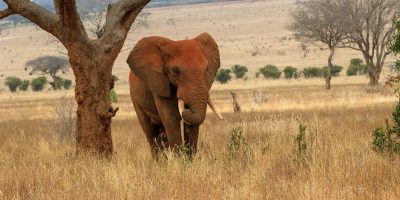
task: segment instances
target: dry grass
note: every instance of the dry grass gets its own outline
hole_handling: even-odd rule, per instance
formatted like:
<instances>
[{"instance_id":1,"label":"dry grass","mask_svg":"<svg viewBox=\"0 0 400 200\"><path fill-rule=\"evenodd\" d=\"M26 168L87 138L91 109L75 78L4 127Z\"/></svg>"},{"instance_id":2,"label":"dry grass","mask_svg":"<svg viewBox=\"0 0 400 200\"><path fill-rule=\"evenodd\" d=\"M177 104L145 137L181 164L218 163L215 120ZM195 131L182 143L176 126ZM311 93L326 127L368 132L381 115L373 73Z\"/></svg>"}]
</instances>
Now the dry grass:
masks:
<instances>
[{"instance_id":1,"label":"dry grass","mask_svg":"<svg viewBox=\"0 0 400 200\"><path fill-rule=\"evenodd\" d=\"M380 156L371 150L371 131L376 127L384 124L384 118L390 114L395 100L390 91L382 91L378 93L367 93L362 85L344 85L335 87L332 91L326 92L319 86L293 86L271 87L260 89L269 96L270 101L255 110L248 109L251 90L238 90L245 112L241 114L234 114L229 111L229 96L225 90L217 90L212 93L218 105L223 107L225 120L219 122L214 115L209 115L201 130L199 153L191 163L169 155L169 159L156 162L151 159L147 143L136 119L132 116L117 117L113 124L113 135L116 153L111 161L85 157L74 157L74 144L65 140L60 141L53 131L54 115L41 119L19 118L9 111L9 118L2 117L0 125L0 199L396 199L400 198L400 160L396 158L389 159ZM25 109L26 115L38 115L36 105L41 105L40 110L55 112L50 103L43 99L20 100L16 97L12 100L2 99L1 104L19 108L23 105L33 105ZM245 138L236 157L229 156L228 147L230 131L239 126L243 128ZM299 123L307 125L306 140L308 147L304 161L298 158L294 139L298 132ZM129 101L127 95L122 95L119 103L127 108Z\"/></svg>"}]
</instances>

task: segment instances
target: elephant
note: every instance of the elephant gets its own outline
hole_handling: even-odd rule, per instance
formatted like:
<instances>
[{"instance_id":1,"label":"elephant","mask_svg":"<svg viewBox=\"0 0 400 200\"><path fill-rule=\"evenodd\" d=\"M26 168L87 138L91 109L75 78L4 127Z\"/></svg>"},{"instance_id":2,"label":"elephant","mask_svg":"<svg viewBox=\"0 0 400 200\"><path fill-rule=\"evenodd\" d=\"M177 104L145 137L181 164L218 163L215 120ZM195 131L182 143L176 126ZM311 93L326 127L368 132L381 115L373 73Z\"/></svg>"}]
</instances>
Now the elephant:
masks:
<instances>
[{"instance_id":1,"label":"elephant","mask_svg":"<svg viewBox=\"0 0 400 200\"><path fill-rule=\"evenodd\" d=\"M176 152L183 144L188 148L190 156L194 155L197 150L199 127L204 121L208 104L218 118L223 119L219 111L210 98L209 91L213 83L215 75L220 67L220 58L218 45L209 33L203 33L192 39L175 41L159 36L146 37L137 42L135 46L128 56L127 62L131 70L129 74L130 96L140 124L145 134L151 150L152 156L156 159L164 149L171 149Z\"/></svg>"}]
</instances>

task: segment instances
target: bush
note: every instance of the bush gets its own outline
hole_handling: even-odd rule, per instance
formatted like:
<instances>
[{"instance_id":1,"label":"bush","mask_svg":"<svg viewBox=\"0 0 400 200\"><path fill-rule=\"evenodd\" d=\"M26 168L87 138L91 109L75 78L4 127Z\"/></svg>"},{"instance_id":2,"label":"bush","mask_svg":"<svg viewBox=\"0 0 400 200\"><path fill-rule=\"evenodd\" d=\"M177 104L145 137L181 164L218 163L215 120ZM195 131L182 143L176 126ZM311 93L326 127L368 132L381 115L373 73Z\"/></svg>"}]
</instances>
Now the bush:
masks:
<instances>
[{"instance_id":1,"label":"bush","mask_svg":"<svg viewBox=\"0 0 400 200\"><path fill-rule=\"evenodd\" d=\"M217 72L216 76L216 80L222 84L224 84L231 80L231 74L230 76L231 70L229 69L221 69Z\"/></svg>"},{"instance_id":2,"label":"bush","mask_svg":"<svg viewBox=\"0 0 400 200\"><path fill-rule=\"evenodd\" d=\"M234 127L230 132L228 146L227 151L230 157L234 157L240 149L244 142L243 130L242 127L238 126L236 127Z\"/></svg>"},{"instance_id":3,"label":"bush","mask_svg":"<svg viewBox=\"0 0 400 200\"><path fill-rule=\"evenodd\" d=\"M394 126L392 127L389 126L388 120L386 120L386 130L382 128L378 128L374 130L372 134L373 140L372 145L372 149L377 152L382 153L400 153L400 104L398 104L392 114L392 117L394 122Z\"/></svg>"},{"instance_id":4,"label":"bush","mask_svg":"<svg viewBox=\"0 0 400 200\"><path fill-rule=\"evenodd\" d=\"M363 75L367 74L368 70L367 66L364 63L363 65L363 60L362 60L358 58L354 58L350 60L350 64L346 72L347 75L350 76Z\"/></svg>"},{"instance_id":5,"label":"bush","mask_svg":"<svg viewBox=\"0 0 400 200\"><path fill-rule=\"evenodd\" d=\"M7 86L11 92L16 92L18 87L22 84L22 80L20 78L13 76L9 77L7 77L5 82L5 86Z\"/></svg>"},{"instance_id":6,"label":"bush","mask_svg":"<svg viewBox=\"0 0 400 200\"><path fill-rule=\"evenodd\" d=\"M303 73L306 78L310 78L323 77L324 73L322 68L314 67L308 67L303 69Z\"/></svg>"},{"instance_id":7,"label":"bush","mask_svg":"<svg viewBox=\"0 0 400 200\"><path fill-rule=\"evenodd\" d=\"M68 79L64 79L64 81L63 86L65 90L69 90L70 89L72 85L72 81Z\"/></svg>"},{"instance_id":8,"label":"bush","mask_svg":"<svg viewBox=\"0 0 400 200\"><path fill-rule=\"evenodd\" d=\"M343 68L342 66L334 65L332 71L332 76L335 77L339 76L339 75ZM322 68L323 72L323 76L326 78L328 70L328 67L326 66Z\"/></svg>"},{"instance_id":9,"label":"bush","mask_svg":"<svg viewBox=\"0 0 400 200\"><path fill-rule=\"evenodd\" d=\"M261 74L260 72L256 72L255 75L256 78L259 78Z\"/></svg>"},{"instance_id":10,"label":"bush","mask_svg":"<svg viewBox=\"0 0 400 200\"><path fill-rule=\"evenodd\" d=\"M237 79L242 79L248 71L248 70L246 66L238 65L234 65L231 69Z\"/></svg>"},{"instance_id":11,"label":"bush","mask_svg":"<svg viewBox=\"0 0 400 200\"><path fill-rule=\"evenodd\" d=\"M111 90L109 96L110 94L110 101L113 103L117 103L118 101L117 95L115 89L113 89Z\"/></svg>"},{"instance_id":12,"label":"bush","mask_svg":"<svg viewBox=\"0 0 400 200\"><path fill-rule=\"evenodd\" d=\"M29 87L30 83L30 81L28 80L23 80L20 86L19 85L19 90L22 91L27 91Z\"/></svg>"},{"instance_id":13,"label":"bush","mask_svg":"<svg viewBox=\"0 0 400 200\"><path fill-rule=\"evenodd\" d=\"M279 79L281 75L282 72L275 66L273 65L267 65L259 70L262 75L263 73L264 78L271 79L271 78L274 79Z\"/></svg>"},{"instance_id":14,"label":"bush","mask_svg":"<svg viewBox=\"0 0 400 200\"><path fill-rule=\"evenodd\" d=\"M291 66L288 66L284 68L283 72L286 79L298 78L298 75L297 68L295 68Z\"/></svg>"},{"instance_id":15,"label":"bush","mask_svg":"<svg viewBox=\"0 0 400 200\"><path fill-rule=\"evenodd\" d=\"M45 84L47 84L47 78L43 76L36 78L32 80L31 85L33 91L42 91L44 88Z\"/></svg>"},{"instance_id":16,"label":"bush","mask_svg":"<svg viewBox=\"0 0 400 200\"><path fill-rule=\"evenodd\" d=\"M60 77L56 76L55 78L54 76L54 82L51 82L50 84L54 90L61 90L64 84L64 79Z\"/></svg>"}]
</instances>

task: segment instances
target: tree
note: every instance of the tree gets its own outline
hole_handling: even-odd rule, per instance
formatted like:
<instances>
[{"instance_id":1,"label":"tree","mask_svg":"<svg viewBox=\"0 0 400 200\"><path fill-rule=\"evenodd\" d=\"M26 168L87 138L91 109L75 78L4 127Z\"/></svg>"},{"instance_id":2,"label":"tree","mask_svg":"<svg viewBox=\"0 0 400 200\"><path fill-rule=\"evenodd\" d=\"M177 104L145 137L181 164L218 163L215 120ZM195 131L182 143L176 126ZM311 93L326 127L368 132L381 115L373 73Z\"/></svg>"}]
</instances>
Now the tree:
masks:
<instances>
[{"instance_id":1,"label":"tree","mask_svg":"<svg viewBox=\"0 0 400 200\"><path fill-rule=\"evenodd\" d=\"M69 90L70 89L72 85L72 81L68 79L64 79L63 86L65 90Z\"/></svg>"},{"instance_id":2,"label":"tree","mask_svg":"<svg viewBox=\"0 0 400 200\"><path fill-rule=\"evenodd\" d=\"M20 87L19 85L19 90L22 91L27 91L29 87L30 83L30 81L28 80L23 80L21 83Z\"/></svg>"},{"instance_id":3,"label":"tree","mask_svg":"<svg viewBox=\"0 0 400 200\"><path fill-rule=\"evenodd\" d=\"M16 92L18 87L22 84L22 80L20 78L13 76L9 77L7 77L5 83L5 84L9 89L12 92Z\"/></svg>"},{"instance_id":4,"label":"tree","mask_svg":"<svg viewBox=\"0 0 400 200\"><path fill-rule=\"evenodd\" d=\"M381 72L387 57L391 52L388 48L395 32L395 22L399 19L400 15L397 13L400 8L400 1L396 0L341 0L339 5L340 11L339 15L344 17L345 21L343 23L344 39L341 43L341 47L350 48L361 52L363 56L368 69L369 80L369 85L374 86L378 85Z\"/></svg>"},{"instance_id":5,"label":"tree","mask_svg":"<svg viewBox=\"0 0 400 200\"><path fill-rule=\"evenodd\" d=\"M242 79L248 71L248 70L246 66L239 65L235 64L237 65L234 65L231 69L237 79Z\"/></svg>"},{"instance_id":6,"label":"tree","mask_svg":"<svg viewBox=\"0 0 400 200\"><path fill-rule=\"evenodd\" d=\"M230 76L231 70L229 69L220 69L217 73L215 79L222 84L224 84L231 80L231 74Z\"/></svg>"},{"instance_id":7,"label":"tree","mask_svg":"<svg viewBox=\"0 0 400 200\"><path fill-rule=\"evenodd\" d=\"M33 91L38 92L38 91L42 91L47 83L47 78L45 76L41 76L41 77L36 78L31 81L31 86Z\"/></svg>"},{"instance_id":8,"label":"tree","mask_svg":"<svg viewBox=\"0 0 400 200\"><path fill-rule=\"evenodd\" d=\"M54 90L59 89L60 89L63 84L63 79L56 75L60 72L64 73L68 71L69 65L68 59L64 57L50 56L43 56L29 61L25 64L25 68L26 72L29 68L31 68L30 75L34 74L41 75L50 75L53 80L51 84Z\"/></svg>"},{"instance_id":9,"label":"tree","mask_svg":"<svg viewBox=\"0 0 400 200\"><path fill-rule=\"evenodd\" d=\"M279 68L273 65L266 65L266 66L260 69L259 70L262 75L263 73L264 78L271 79L271 78L274 79L279 79L281 77L281 73L283 73L278 69Z\"/></svg>"},{"instance_id":10,"label":"tree","mask_svg":"<svg viewBox=\"0 0 400 200\"><path fill-rule=\"evenodd\" d=\"M291 15L292 21L288 28L294 32L295 38L300 41L313 44L318 46L322 49L328 48L330 52L328 59L328 66L325 78L325 88L330 90L331 86L332 73L333 67L333 63L332 63L336 48L337 48L343 38L343 32L341 28L342 19L337 9L339 4L336 0L310 0L302 3L297 7Z\"/></svg>"},{"instance_id":11,"label":"tree","mask_svg":"<svg viewBox=\"0 0 400 200\"><path fill-rule=\"evenodd\" d=\"M111 155L113 151L113 146L111 134L111 124L112 118L116 115L118 108L112 109L109 97L109 93L112 88L113 83L112 78L112 67L123 45L132 24L139 13L150 0L120 0L114 3L109 4L106 14L106 18L103 31L100 37L96 39L90 39L85 30L84 26L78 13L75 0L53 0L55 9L54 13L38 5L31 1L23 0L2 0L9 6L5 9L0 11L0 19L14 14L18 14L29 20L51 34L61 42L68 52L69 60L76 79L75 96L78 105L77 114L76 139L77 153L87 152L107 156Z\"/></svg>"},{"instance_id":12,"label":"tree","mask_svg":"<svg viewBox=\"0 0 400 200\"><path fill-rule=\"evenodd\" d=\"M298 75L297 68L295 68L291 66L286 66L288 67L285 67L283 71L284 73L285 78L287 79L298 78Z\"/></svg>"}]
</instances>

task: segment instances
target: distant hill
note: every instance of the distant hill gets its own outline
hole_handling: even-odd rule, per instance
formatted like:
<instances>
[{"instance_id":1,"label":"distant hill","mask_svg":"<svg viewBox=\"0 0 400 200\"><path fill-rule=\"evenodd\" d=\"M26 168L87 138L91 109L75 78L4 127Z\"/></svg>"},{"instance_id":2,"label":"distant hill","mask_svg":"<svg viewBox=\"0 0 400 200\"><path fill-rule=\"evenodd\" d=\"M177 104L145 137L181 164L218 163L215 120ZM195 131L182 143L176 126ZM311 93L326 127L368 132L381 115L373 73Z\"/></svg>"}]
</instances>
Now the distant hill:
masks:
<instances>
[{"instance_id":1,"label":"distant hill","mask_svg":"<svg viewBox=\"0 0 400 200\"><path fill-rule=\"evenodd\" d=\"M237 0L152 0L148 5L147 7L162 7L166 6L183 5L197 4L206 3L222 2L235 1L239 1ZM54 10L53 1L54 0L34 0L32 1L44 7L49 10ZM4 9L6 7L5 3L4 3L0 0L0 9Z\"/></svg>"}]
</instances>

